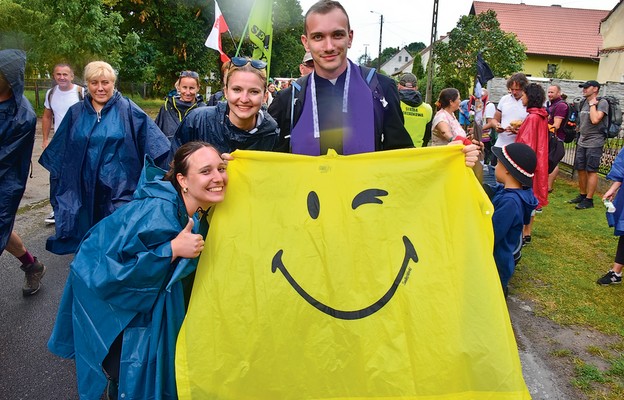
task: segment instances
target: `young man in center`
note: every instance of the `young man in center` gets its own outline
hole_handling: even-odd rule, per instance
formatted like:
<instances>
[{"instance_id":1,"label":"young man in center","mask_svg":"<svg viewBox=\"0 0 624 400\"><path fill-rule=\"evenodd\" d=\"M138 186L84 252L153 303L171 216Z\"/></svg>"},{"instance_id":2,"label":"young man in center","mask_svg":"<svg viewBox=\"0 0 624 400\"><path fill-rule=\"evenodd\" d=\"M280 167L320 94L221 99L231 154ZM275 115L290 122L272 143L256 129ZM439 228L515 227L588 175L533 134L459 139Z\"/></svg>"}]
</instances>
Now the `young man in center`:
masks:
<instances>
[{"instance_id":1,"label":"young man in center","mask_svg":"<svg viewBox=\"0 0 624 400\"><path fill-rule=\"evenodd\" d=\"M306 11L304 33L301 38L303 45L311 54L314 61L314 72L297 80L272 103L268 110L277 122L280 129L280 140L275 150L298 154L313 155L326 154L331 147L339 154L347 155L374 151L413 147L413 142L405 128L397 87L393 80L365 67L359 67L347 59L347 52L351 45L353 36L347 13L339 1L321 0ZM472 167L478 158L479 146L473 144L463 147L467 165Z\"/></svg>"},{"instance_id":2,"label":"young man in center","mask_svg":"<svg viewBox=\"0 0 624 400\"><path fill-rule=\"evenodd\" d=\"M301 78L292 86L280 93L279 99L272 103L269 112L277 121L281 131L281 135L278 150L292 153L312 155L326 154L330 147L340 154L353 154L380 150L413 147L412 141L405 128L396 85L390 78L377 74L373 70L359 67L347 59L347 52L351 45L353 37L348 16L343 6L337 1L321 0L313 5L306 13L304 31L301 39L306 51L311 53L314 63L314 73Z\"/></svg>"}]
</instances>

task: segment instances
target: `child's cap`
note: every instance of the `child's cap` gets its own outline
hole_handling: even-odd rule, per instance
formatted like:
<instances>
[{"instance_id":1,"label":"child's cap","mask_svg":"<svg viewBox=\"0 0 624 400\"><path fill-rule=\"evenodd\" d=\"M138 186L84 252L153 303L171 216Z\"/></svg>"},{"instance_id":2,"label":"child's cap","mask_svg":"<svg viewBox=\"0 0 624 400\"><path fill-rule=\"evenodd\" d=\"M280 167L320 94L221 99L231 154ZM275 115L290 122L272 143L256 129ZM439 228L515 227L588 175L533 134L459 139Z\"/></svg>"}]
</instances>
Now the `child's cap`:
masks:
<instances>
[{"instance_id":1,"label":"child's cap","mask_svg":"<svg viewBox=\"0 0 624 400\"><path fill-rule=\"evenodd\" d=\"M500 162L502 162L511 175L525 187L532 187L532 178L533 178L537 162L536 154L531 147L523 143L512 143L501 148L499 147L492 147L492 151Z\"/></svg>"}]
</instances>

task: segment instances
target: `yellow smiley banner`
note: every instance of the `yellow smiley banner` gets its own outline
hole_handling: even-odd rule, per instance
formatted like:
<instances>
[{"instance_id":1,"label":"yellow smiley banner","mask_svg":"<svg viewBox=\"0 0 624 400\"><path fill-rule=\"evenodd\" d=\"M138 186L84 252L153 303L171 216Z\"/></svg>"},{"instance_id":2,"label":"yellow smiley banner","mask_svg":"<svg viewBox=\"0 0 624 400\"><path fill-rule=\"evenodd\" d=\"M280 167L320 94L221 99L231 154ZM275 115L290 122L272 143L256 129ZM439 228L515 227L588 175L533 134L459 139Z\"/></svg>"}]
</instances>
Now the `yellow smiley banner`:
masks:
<instances>
[{"instance_id":1,"label":"yellow smiley banner","mask_svg":"<svg viewBox=\"0 0 624 400\"><path fill-rule=\"evenodd\" d=\"M460 145L432 148L399 150L347 156L329 155L318 157L238 150L228 168L230 178L225 201L214 208L206 246L199 263L188 312L178 338L175 366L180 399L273 399L529 399L507 310L493 257L492 206L470 169L465 167Z\"/></svg>"}]
</instances>

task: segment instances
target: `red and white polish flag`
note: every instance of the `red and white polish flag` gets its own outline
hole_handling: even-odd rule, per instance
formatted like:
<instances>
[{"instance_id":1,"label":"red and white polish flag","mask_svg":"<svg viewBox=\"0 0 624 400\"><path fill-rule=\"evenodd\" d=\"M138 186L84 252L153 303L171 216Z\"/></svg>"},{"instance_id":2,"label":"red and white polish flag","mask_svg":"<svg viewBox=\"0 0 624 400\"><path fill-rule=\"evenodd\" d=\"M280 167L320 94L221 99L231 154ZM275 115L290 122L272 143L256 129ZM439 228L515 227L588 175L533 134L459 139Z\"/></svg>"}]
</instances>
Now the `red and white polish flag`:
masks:
<instances>
[{"instance_id":1,"label":"red and white polish flag","mask_svg":"<svg viewBox=\"0 0 624 400\"><path fill-rule=\"evenodd\" d=\"M229 29L216 0L215 1L215 21L212 29L205 43L206 47L219 51L221 60L221 61L225 63L231 59L224 53L222 49L221 38L221 34L227 32Z\"/></svg>"}]
</instances>

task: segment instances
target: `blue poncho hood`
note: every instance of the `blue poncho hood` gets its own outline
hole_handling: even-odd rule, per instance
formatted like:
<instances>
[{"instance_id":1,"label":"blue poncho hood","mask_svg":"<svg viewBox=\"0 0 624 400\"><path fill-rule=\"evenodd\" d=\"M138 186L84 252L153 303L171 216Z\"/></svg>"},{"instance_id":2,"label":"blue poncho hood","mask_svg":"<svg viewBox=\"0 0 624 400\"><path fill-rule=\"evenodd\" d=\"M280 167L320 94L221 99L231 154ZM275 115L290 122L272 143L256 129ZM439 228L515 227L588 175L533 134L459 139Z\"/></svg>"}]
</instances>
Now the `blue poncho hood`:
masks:
<instances>
[{"instance_id":1,"label":"blue poncho hood","mask_svg":"<svg viewBox=\"0 0 624 400\"><path fill-rule=\"evenodd\" d=\"M23 101L25 68L26 60L26 55L22 50L9 49L0 51L0 70L9 83L13 92L18 109Z\"/></svg>"}]
</instances>

